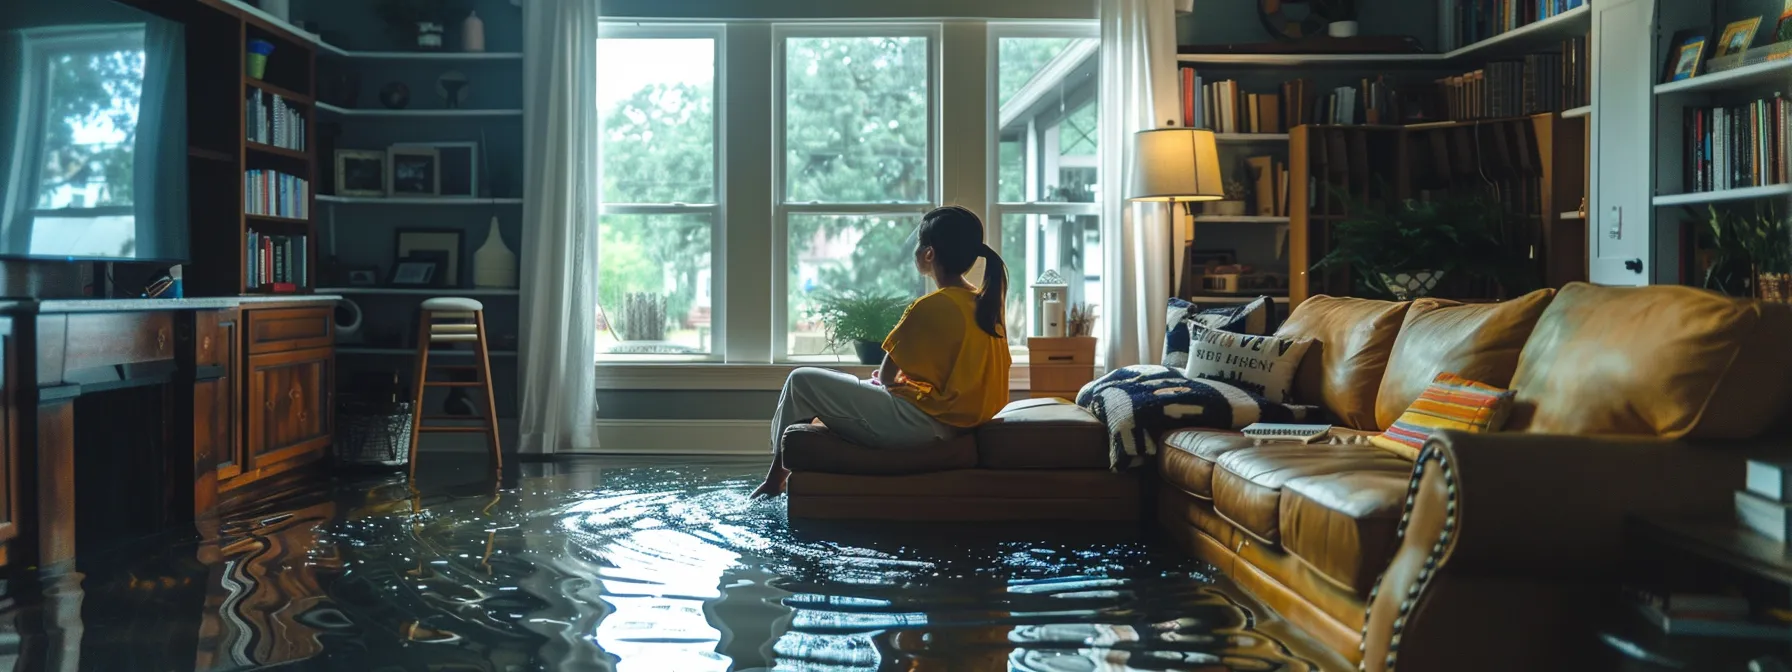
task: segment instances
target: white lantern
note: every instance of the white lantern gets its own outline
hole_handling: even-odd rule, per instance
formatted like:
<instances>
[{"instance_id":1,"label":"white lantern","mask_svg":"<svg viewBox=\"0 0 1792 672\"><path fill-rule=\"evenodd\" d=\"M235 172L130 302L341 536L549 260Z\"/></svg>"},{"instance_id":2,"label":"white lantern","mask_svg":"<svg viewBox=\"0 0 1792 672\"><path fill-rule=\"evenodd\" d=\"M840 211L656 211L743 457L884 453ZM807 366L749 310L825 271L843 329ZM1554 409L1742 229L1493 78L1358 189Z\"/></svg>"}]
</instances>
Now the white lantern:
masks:
<instances>
[{"instance_id":1,"label":"white lantern","mask_svg":"<svg viewBox=\"0 0 1792 672\"><path fill-rule=\"evenodd\" d=\"M1031 336L1054 337L1065 337L1068 333L1065 320L1066 314L1065 300L1067 295L1068 284L1055 269L1048 269L1030 285L1032 314Z\"/></svg>"}]
</instances>

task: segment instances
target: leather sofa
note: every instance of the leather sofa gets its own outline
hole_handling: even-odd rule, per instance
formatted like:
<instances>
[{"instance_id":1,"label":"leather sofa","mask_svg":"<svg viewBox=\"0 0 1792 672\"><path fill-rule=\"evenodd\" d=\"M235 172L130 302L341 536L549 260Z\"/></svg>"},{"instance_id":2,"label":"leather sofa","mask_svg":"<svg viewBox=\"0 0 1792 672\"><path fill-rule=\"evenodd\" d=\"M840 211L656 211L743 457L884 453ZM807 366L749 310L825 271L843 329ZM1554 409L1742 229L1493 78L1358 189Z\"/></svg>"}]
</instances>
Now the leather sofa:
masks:
<instances>
[{"instance_id":1,"label":"leather sofa","mask_svg":"<svg viewBox=\"0 0 1792 672\"><path fill-rule=\"evenodd\" d=\"M1429 299L1400 303L1320 296L1300 304L1277 334L1320 341L1296 375L1299 400L1322 404L1342 424L1324 444L1255 444L1231 432L1185 429L1162 436L1158 524L1191 553L1211 563L1317 639L1368 670L1503 670L1588 669L1600 652L1596 631L1616 600L1625 516L1652 513L1724 513L1743 478L1745 456L1771 450L1792 393L1792 313L1786 306L1734 300L1684 287L1609 288L1577 283L1496 304L1463 304ZM1427 443L1415 462L1367 443L1365 438L1387 427L1443 371L1515 390L1517 406L1503 433L1444 432Z\"/></svg>"},{"instance_id":2,"label":"leather sofa","mask_svg":"<svg viewBox=\"0 0 1792 672\"><path fill-rule=\"evenodd\" d=\"M1314 340L1294 381L1297 401L1322 405L1336 420L1323 444L1256 443L1233 431L1182 429L1161 436L1156 473L1110 474L1103 427L1080 408L1048 400L1013 403L997 421L956 442L901 454L846 445L818 426L793 426L783 435L792 517L925 520L1127 519L1143 495L1168 538L1219 569L1295 625L1366 670L1512 670L1589 669L1601 650L1595 632L1616 600L1624 518L1639 513L1727 513L1751 454L1781 451L1792 393L1792 309L1681 287L1608 288L1578 283L1494 304L1464 304L1428 299L1402 303L1318 296L1299 304L1277 334ZM1504 431L1491 434L1440 433L1413 459L1373 446L1366 438L1389 426L1442 371L1515 390L1517 406Z\"/></svg>"}]
</instances>

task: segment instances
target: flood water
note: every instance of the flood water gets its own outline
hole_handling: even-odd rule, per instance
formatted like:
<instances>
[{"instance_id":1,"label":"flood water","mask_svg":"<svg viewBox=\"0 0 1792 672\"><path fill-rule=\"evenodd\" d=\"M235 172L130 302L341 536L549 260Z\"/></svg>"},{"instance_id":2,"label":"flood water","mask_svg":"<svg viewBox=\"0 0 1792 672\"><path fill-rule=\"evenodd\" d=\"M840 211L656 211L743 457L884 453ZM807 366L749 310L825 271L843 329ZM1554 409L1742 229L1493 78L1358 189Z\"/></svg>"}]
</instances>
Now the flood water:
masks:
<instances>
[{"instance_id":1,"label":"flood water","mask_svg":"<svg viewBox=\"0 0 1792 672\"><path fill-rule=\"evenodd\" d=\"M76 573L14 580L18 600L1 615L0 670L284 670L447 671L604 670L662 672L743 670L1076 671L1165 670L1312 670L1336 664L1211 570L1126 526L912 525L790 522L781 501L747 501L762 468L756 461L595 459L520 465L503 485L477 479L478 463L421 477L415 490L400 476L341 480L116 551L84 553Z\"/></svg>"}]
</instances>

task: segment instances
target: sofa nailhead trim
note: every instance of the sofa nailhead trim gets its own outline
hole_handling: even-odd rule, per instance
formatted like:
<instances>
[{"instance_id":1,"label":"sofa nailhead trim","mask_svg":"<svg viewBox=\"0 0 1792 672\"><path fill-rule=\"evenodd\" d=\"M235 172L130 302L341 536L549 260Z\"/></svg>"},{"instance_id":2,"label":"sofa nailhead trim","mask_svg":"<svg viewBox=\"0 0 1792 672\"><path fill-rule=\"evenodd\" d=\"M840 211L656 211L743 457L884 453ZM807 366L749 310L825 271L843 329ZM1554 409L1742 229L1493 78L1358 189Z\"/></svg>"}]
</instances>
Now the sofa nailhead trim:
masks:
<instances>
[{"instance_id":1,"label":"sofa nailhead trim","mask_svg":"<svg viewBox=\"0 0 1792 672\"><path fill-rule=\"evenodd\" d=\"M1403 542L1411 519L1421 476L1426 462L1435 461L1439 464L1446 488L1446 517L1437 542L1433 544L1414 583L1398 606L1398 615L1392 624L1387 655L1384 664L1384 672L1394 672L1406 618L1413 608L1436 570L1457 522L1457 489L1452 469L1440 450L1427 446L1421 453L1415 463L1404 510L1396 531L1397 539ZM1385 572L1372 588L1369 597L1370 612L1366 610L1359 651L1366 652L1371 613ZM1367 660L1359 662L1359 670L1367 670Z\"/></svg>"}]
</instances>

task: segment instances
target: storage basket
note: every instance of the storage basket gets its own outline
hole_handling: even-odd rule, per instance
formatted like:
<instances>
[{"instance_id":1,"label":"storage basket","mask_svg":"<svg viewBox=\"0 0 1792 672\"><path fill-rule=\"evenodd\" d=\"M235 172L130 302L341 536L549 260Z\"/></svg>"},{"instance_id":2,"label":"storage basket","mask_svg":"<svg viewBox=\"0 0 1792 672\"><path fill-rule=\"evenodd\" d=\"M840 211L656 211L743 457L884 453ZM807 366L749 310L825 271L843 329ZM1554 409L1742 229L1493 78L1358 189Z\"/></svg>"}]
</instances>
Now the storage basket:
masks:
<instances>
[{"instance_id":1,"label":"storage basket","mask_svg":"<svg viewBox=\"0 0 1792 672\"><path fill-rule=\"evenodd\" d=\"M335 451L336 464L346 466L372 466L401 467L408 463L411 438L413 406L411 402L375 404L345 403L338 413L336 424Z\"/></svg>"}]
</instances>

